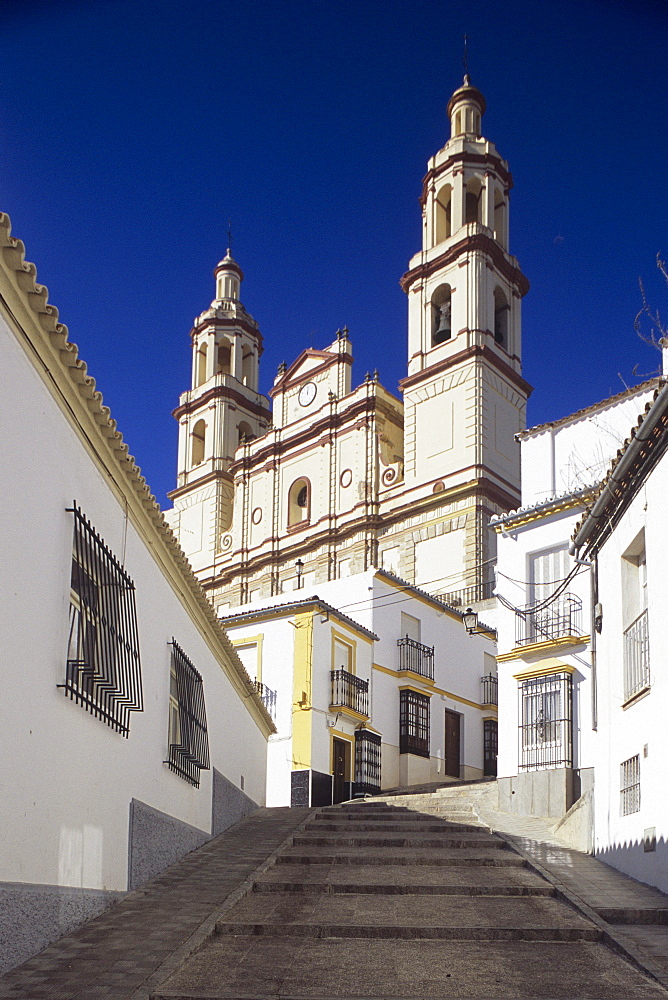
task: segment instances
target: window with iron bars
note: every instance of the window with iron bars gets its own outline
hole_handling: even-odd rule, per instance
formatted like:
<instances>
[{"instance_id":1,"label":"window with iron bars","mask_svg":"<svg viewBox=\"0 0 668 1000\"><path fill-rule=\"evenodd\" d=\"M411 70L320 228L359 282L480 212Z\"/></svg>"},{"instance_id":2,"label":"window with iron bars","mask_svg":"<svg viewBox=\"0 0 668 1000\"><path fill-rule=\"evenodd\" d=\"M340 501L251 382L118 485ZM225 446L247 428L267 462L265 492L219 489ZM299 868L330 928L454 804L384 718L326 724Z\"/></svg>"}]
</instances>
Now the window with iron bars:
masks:
<instances>
[{"instance_id":1,"label":"window with iron bars","mask_svg":"<svg viewBox=\"0 0 668 1000\"><path fill-rule=\"evenodd\" d=\"M430 713L429 696L408 689L400 691L400 753L409 753L430 758Z\"/></svg>"},{"instance_id":2,"label":"window with iron bars","mask_svg":"<svg viewBox=\"0 0 668 1000\"><path fill-rule=\"evenodd\" d=\"M645 609L624 632L624 700L626 701L650 687L651 682L650 669L648 614Z\"/></svg>"},{"instance_id":3,"label":"window with iron bars","mask_svg":"<svg viewBox=\"0 0 668 1000\"><path fill-rule=\"evenodd\" d=\"M170 677L169 744L168 758L165 762L172 771L196 787L200 785L200 772L210 768L208 736L202 677L173 638Z\"/></svg>"},{"instance_id":4,"label":"window with iron bars","mask_svg":"<svg viewBox=\"0 0 668 1000\"><path fill-rule=\"evenodd\" d=\"M621 815L624 816L640 811L640 758L638 754L622 763L620 767L620 807Z\"/></svg>"},{"instance_id":5,"label":"window with iron bars","mask_svg":"<svg viewBox=\"0 0 668 1000\"><path fill-rule=\"evenodd\" d=\"M572 766L572 689L570 673L561 672L524 680L519 686L519 730L520 770L533 770Z\"/></svg>"},{"instance_id":6,"label":"window with iron bars","mask_svg":"<svg viewBox=\"0 0 668 1000\"><path fill-rule=\"evenodd\" d=\"M380 791L381 783L381 735L365 729L355 731L355 792L373 794Z\"/></svg>"},{"instance_id":7,"label":"window with iron bars","mask_svg":"<svg viewBox=\"0 0 668 1000\"><path fill-rule=\"evenodd\" d=\"M65 682L59 685L71 699L125 737L129 735L129 712L144 710L134 583L75 503L67 512L74 514L74 525L70 588L69 630Z\"/></svg>"},{"instance_id":8,"label":"window with iron bars","mask_svg":"<svg viewBox=\"0 0 668 1000\"><path fill-rule=\"evenodd\" d=\"M496 720L486 719L484 723L484 776L496 776L497 772L498 732L498 724Z\"/></svg>"}]
</instances>

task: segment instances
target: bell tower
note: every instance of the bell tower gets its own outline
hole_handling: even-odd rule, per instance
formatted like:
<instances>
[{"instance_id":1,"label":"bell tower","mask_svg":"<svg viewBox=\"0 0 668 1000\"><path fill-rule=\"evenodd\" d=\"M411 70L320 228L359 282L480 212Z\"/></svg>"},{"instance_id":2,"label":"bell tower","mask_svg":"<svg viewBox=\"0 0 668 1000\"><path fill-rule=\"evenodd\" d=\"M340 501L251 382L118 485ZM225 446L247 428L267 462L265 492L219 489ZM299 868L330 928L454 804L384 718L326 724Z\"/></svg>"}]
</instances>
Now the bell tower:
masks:
<instances>
[{"instance_id":1,"label":"bell tower","mask_svg":"<svg viewBox=\"0 0 668 1000\"><path fill-rule=\"evenodd\" d=\"M517 506L520 495L519 447L514 435L525 426L525 404L531 388L521 376L521 299L530 286L508 249L509 195L513 183L507 164L481 132L486 100L466 75L447 105L451 138L429 161L421 197L423 230L422 249L412 259L401 283L408 297L408 376L401 382L405 405L405 483L414 498L434 492L432 507L460 511L456 525L457 536L450 539L446 563L463 566L462 579L456 586L453 567L433 586L434 566L421 572L416 562L414 583L434 592L444 592L449 578L452 592L473 588L469 597L486 592L493 554L487 524L490 514Z\"/></svg>"},{"instance_id":2,"label":"bell tower","mask_svg":"<svg viewBox=\"0 0 668 1000\"><path fill-rule=\"evenodd\" d=\"M262 337L258 325L239 300L243 273L229 250L214 270L215 297L208 309L196 317L191 333L192 365L191 389L182 394L174 414L179 424L178 469L177 488L169 494L175 505L167 517L195 571L213 570L220 550L222 534L230 529L233 507L233 479L229 469L239 445L264 434L271 422L269 400L258 392L259 359L262 352Z\"/></svg>"}]
</instances>

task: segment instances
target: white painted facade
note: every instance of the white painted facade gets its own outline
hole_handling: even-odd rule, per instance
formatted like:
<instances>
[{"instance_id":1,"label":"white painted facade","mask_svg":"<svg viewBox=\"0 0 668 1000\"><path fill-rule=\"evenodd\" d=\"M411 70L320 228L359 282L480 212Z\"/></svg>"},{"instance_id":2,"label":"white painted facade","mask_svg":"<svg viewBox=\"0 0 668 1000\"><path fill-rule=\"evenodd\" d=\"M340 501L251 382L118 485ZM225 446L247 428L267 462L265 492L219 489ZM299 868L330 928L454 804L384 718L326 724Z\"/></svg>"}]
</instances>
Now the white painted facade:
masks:
<instances>
[{"instance_id":1,"label":"white painted facade","mask_svg":"<svg viewBox=\"0 0 668 1000\"><path fill-rule=\"evenodd\" d=\"M327 776L335 774L334 741L346 742L346 782L364 783L364 775L355 773L356 732L369 730L380 736L380 789L477 777L493 773L496 755L492 751L485 769L485 725L496 734L496 664L493 632L468 635L458 612L383 571L370 571L317 587L317 595L300 588L278 604L268 599L225 612L223 621L233 644L252 675L277 691L276 734L270 738L267 791L268 805L288 805L294 798L292 773L311 769L326 787ZM428 735L426 744L402 751L400 728L402 691L411 691L428 710ZM331 672L342 667L368 687L364 714L338 703ZM452 727L447 745L446 726ZM482 676L492 675L483 686Z\"/></svg>"},{"instance_id":2,"label":"white painted facade","mask_svg":"<svg viewBox=\"0 0 668 1000\"><path fill-rule=\"evenodd\" d=\"M590 515L580 523L575 539L578 553L596 562L597 592L600 614L597 654L598 729L594 751L595 780L594 791L595 838L593 847L598 858L634 877L668 892L668 803L665 792L665 773L668 749L665 720L668 712L668 681L664 667L668 657L668 624L665 613L665 595L668 590L668 542L665 529L665 499L668 489L668 463L665 456L665 441L668 430L668 390L665 384L635 435L631 438L608 474Z\"/></svg>"},{"instance_id":3,"label":"white painted facade","mask_svg":"<svg viewBox=\"0 0 668 1000\"><path fill-rule=\"evenodd\" d=\"M564 834L572 836L575 846L592 849L593 835L591 809L584 820L583 804L590 810L598 749L597 708L594 686L596 669L592 646L591 574L588 565L578 565L569 550L572 533L596 493L596 486L655 391L657 378L559 421L522 432L523 505L518 509L495 519L498 558L496 572L500 728L498 766L500 807L519 813L561 817L578 801L578 815L565 823ZM566 491L554 493L555 485L569 485Z\"/></svg>"},{"instance_id":4,"label":"white painted facade","mask_svg":"<svg viewBox=\"0 0 668 1000\"><path fill-rule=\"evenodd\" d=\"M150 875L265 801L266 743L274 724L208 604L77 353L42 287L35 284L35 267L23 261L23 245L11 237L8 217L0 218L0 352L1 448L4 487L0 542L3 568L1 608L5 677L0 713L5 759L0 784L4 820L0 856L0 889L15 901L22 885L38 887L56 897L75 891L82 920L139 877ZM127 738L65 693L72 593L74 501L134 583L143 708L130 712ZM170 669L174 638L201 676L208 725L209 767L199 771L199 788L185 780L166 765L169 754ZM107 639L97 649L113 675L121 659ZM8 942L6 960L28 957L31 941ZM141 821L153 823L154 845L142 840ZM229 805L217 801L216 780L224 785ZM52 926L39 941L42 947L60 931ZM28 896L19 907L25 917Z\"/></svg>"}]
</instances>

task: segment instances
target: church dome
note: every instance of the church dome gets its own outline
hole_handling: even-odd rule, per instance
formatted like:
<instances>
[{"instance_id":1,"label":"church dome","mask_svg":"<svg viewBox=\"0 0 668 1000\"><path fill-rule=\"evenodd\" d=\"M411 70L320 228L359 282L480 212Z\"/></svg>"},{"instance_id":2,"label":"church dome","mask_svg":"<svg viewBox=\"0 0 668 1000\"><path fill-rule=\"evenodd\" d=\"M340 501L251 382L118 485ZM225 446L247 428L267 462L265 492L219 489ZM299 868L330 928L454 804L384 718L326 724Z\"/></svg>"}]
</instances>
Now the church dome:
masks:
<instances>
[{"instance_id":1,"label":"church dome","mask_svg":"<svg viewBox=\"0 0 668 1000\"><path fill-rule=\"evenodd\" d=\"M451 136L471 134L477 137L481 135L481 119L486 109L486 102L482 93L470 83L470 78L466 73L462 85L452 94L447 106L447 113L451 122Z\"/></svg>"}]
</instances>

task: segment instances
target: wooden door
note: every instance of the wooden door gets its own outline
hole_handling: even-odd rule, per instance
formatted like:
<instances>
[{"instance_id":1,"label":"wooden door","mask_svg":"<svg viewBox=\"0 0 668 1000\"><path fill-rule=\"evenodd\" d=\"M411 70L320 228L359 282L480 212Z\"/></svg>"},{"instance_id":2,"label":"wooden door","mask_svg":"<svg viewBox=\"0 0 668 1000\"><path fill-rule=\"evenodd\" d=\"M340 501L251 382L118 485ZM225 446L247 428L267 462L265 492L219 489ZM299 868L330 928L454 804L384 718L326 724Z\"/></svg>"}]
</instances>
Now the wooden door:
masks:
<instances>
[{"instance_id":1,"label":"wooden door","mask_svg":"<svg viewBox=\"0 0 668 1000\"><path fill-rule=\"evenodd\" d=\"M333 800L334 804L344 801L349 797L348 790L348 786L350 767L350 745L347 741L333 738Z\"/></svg>"},{"instance_id":2,"label":"wooden door","mask_svg":"<svg viewBox=\"0 0 668 1000\"><path fill-rule=\"evenodd\" d=\"M447 775L460 778L460 714L445 709L445 772Z\"/></svg>"}]
</instances>

